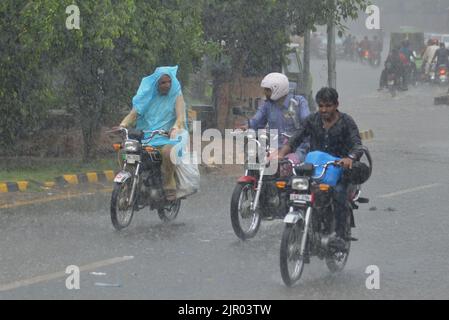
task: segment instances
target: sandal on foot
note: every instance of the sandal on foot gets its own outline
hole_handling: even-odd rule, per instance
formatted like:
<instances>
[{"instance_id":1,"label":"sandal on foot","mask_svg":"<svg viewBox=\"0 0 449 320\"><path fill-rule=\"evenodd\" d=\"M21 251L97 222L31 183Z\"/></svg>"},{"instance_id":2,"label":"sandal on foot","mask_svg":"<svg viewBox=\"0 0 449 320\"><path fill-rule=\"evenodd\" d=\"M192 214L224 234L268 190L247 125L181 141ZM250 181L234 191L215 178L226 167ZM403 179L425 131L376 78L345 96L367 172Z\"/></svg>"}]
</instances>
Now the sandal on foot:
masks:
<instances>
[{"instance_id":1,"label":"sandal on foot","mask_svg":"<svg viewBox=\"0 0 449 320\"><path fill-rule=\"evenodd\" d=\"M166 200L169 201L175 201L177 199L176 196L176 191L175 189L171 189L169 190L165 190Z\"/></svg>"}]
</instances>

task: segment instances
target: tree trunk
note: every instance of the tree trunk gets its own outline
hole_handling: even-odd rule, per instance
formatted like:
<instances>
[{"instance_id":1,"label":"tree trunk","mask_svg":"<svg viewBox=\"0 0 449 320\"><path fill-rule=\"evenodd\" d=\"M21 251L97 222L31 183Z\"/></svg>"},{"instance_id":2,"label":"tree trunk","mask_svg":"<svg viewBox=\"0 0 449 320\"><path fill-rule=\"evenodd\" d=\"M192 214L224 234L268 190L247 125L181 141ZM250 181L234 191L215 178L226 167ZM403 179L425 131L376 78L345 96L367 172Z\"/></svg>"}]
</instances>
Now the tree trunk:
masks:
<instances>
[{"instance_id":1,"label":"tree trunk","mask_svg":"<svg viewBox=\"0 0 449 320\"><path fill-rule=\"evenodd\" d=\"M327 30L328 44L327 48L328 64L328 86L335 89L337 88L337 84L336 63L336 37L335 24L332 20L328 22Z\"/></svg>"},{"instance_id":2,"label":"tree trunk","mask_svg":"<svg viewBox=\"0 0 449 320\"><path fill-rule=\"evenodd\" d=\"M218 89L217 96L217 126L219 130L223 133L226 128L229 114L230 104L229 87L229 83L221 83L221 84Z\"/></svg>"}]
</instances>

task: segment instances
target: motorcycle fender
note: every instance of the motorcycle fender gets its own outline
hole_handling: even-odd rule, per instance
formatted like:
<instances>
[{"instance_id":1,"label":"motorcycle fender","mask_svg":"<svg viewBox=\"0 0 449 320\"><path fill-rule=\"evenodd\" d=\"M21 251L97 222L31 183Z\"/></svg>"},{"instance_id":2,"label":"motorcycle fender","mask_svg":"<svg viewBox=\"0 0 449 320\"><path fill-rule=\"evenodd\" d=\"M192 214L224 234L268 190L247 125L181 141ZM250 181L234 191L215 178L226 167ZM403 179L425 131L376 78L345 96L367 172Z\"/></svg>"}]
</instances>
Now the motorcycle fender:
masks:
<instances>
[{"instance_id":1,"label":"motorcycle fender","mask_svg":"<svg viewBox=\"0 0 449 320\"><path fill-rule=\"evenodd\" d=\"M257 183L257 181L255 177L248 176L244 176L238 179L238 181L239 184L245 184L250 183L256 185Z\"/></svg>"},{"instance_id":2,"label":"motorcycle fender","mask_svg":"<svg viewBox=\"0 0 449 320\"><path fill-rule=\"evenodd\" d=\"M288 213L284 219L284 223L289 224L295 224L299 221L301 220L305 221L304 220L303 212L299 211L295 211Z\"/></svg>"},{"instance_id":3,"label":"motorcycle fender","mask_svg":"<svg viewBox=\"0 0 449 320\"><path fill-rule=\"evenodd\" d=\"M130 173L126 171L120 171L116 176L114 180L115 183L123 183L125 182L132 177L131 173Z\"/></svg>"}]
</instances>

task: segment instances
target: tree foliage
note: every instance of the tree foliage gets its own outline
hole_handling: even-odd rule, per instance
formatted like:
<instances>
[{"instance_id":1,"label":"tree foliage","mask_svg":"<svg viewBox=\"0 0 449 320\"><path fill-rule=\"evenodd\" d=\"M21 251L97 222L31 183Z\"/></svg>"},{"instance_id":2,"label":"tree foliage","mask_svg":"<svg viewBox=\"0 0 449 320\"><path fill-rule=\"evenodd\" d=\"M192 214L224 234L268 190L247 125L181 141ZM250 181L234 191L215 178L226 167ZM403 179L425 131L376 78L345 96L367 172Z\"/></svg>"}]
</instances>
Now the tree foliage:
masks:
<instances>
[{"instance_id":1,"label":"tree foliage","mask_svg":"<svg viewBox=\"0 0 449 320\"><path fill-rule=\"evenodd\" d=\"M5 0L0 2L0 128L0 148L13 147L14 141L22 137L32 134L39 129L45 115L45 110L53 99L53 95L46 86L48 82L48 73L42 72L48 62L44 54L49 48L45 22L33 16L29 2L25 1ZM35 33L31 30L40 30Z\"/></svg>"},{"instance_id":2,"label":"tree foliage","mask_svg":"<svg viewBox=\"0 0 449 320\"><path fill-rule=\"evenodd\" d=\"M94 143L101 127L108 116L116 114L119 109L130 104L132 98L142 77L152 72L157 65L181 64L181 79L187 80L187 76L199 61L203 53L204 45L201 22L201 0L188 1L172 0L167 1L147 0L85 0L75 3L80 9L80 30L67 30L66 25L66 7L73 4L73 0L8 1L1 3L0 14L8 19L2 19L1 42L6 41L7 52L1 55L3 71L0 92L2 101L9 99L10 103L6 105L2 103L1 108L6 110L8 124L1 126L10 129L9 139L1 139L6 143L10 143L14 140L15 122L19 119L25 121L23 115L27 107L27 99L37 103L35 97L23 89L28 81L39 84L43 94L50 89L36 75L43 75L44 62L50 67L62 74L63 85L59 85L56 94L62 98L66 106L75 114L82 129L84 141L84 159L91 158Z\"/></svg>"},{"instance_id":3,"label":"tree foliage","mask_svg":"<svg viewBox=\"0 0 449 320\"><path fill-rule=\"evenodd\" d=\"M249 1L241 0L228 1L224 0L208 0L203 13L203 21L206 38L221 48L220 55L216 61L221 68L223 72L236 73L248 76L261 75L271 71L280 71L282 61L289 38L286 1L264 0Z\"/></svg>"},{"instance_id":4,"label":"tree foliage","mask_svg":"<svg viewBox=\"0 0 449 320\"><path fill-rule=\"evenodd\" d=\"M296 33L301 34L306 30L314 30L317 25L324 25L331 21L333 21L340 32L344 31L345 29L344 23L350 19L356 19L361 11L365 11L366 7L370 4L370 0L288 0L290 22L295 26Z\"/></svg>"},{"instance_id":5,"label":"tree foliage","mask_svg":"<svg viewBox=\"0 0 449 320\"><path fill-rule=\"evenodd\" d=\"M186 84L190 72L200 65L205 52L214 52L215 76L231 75L258 76L274 71L280 71L289 39L292 23L299 32L325 22L331 17L341 27L345 19L356 17L358 11L364 7L366 0L189 0L81 0L1 0L0 5L0 114L0 147L12 146L16 140L39 130L49 108L59 104L73 113L84 135L84 159L92 158L93 146L102 124L124 107L129 105L142 77L149 74L159 65L180 65L180 78ZM66 29L66 8L74 3L80 9L80 30L70 30Z\"/></svg>"}]
</instances>

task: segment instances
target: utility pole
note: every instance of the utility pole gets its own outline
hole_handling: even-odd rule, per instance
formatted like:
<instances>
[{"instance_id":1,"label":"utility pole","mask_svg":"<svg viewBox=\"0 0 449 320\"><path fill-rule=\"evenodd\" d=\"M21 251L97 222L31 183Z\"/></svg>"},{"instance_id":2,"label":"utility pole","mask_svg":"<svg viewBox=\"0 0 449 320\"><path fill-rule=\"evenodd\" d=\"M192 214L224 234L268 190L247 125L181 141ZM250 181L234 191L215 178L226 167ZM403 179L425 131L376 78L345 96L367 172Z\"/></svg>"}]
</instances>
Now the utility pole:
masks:
<instances>
[{"instance_id":1,"label":"utility pole","mask_svg":"<svg viewBox=\"0 0 449 320\"><path fill-rule=\"evenodd\" d=\"M332 88L336 89L337 85L336 62L336 31L334 19L333 14L329 18L327 28L327 35L328 41L327 45L328 67L328 86ZM333 6L335 9L335 0L332 0Z\"/></svg>"},{"instance_id":2,"label":"utility pole","mask_svg":"<svg viewBox=\"0 0 449 320\"><path fill-rule=\"evenodd\" d=\"M312 86L310 74L310 68L311 46L311 30L307 27L304 33L304 40L303 65L302 84L302 88L304 92L304 95L307 99L309 103L309 107L311 112L315 112L315 106L312 93Z\"/></svg>"}]
</instances>

